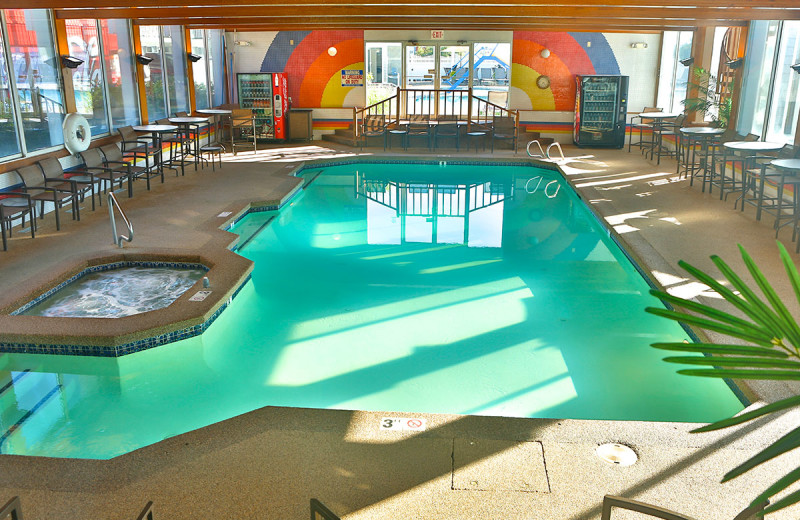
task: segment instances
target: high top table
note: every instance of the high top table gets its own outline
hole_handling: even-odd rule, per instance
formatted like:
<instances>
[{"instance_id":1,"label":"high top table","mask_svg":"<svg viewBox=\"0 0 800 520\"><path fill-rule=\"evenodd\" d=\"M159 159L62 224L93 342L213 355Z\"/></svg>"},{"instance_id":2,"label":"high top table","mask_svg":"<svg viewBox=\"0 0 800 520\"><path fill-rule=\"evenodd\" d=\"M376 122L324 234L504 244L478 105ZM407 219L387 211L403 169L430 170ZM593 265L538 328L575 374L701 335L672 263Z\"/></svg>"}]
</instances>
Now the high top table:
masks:
<instances>
[{"instance_id":1,"label":"high top table","mask_svg":"<svg viewBox=\"0 0 800 520\"><path fill-rule=\"evenodd\" d=\"M737 200L737 206L739 200L744 200L746 193L746 172L749 160L760 153L776 151L781 149L783 145L779 143L756 141L730 141L722 144L723 148L722 167L718 184L720 188L720 201L725 194L727 181L730 179L731 187L728 191L736 191L735 164L732 164L732 169L731 176L727 178L726 174L729 152L734 153L738 152L743 155L740 157L734 157L730 162L741 162L742 166L741 195ZM712 168L711 179L709 189L715 184L715 173ZM744 208L744 202L741 207Z\"/></svg>"},{"instance_id":2,"label":"high top table","mask_svg":"<svg viewBox=\"0 0 800 520\"><path fill-rule=\"evenodd\" d=\"M158 154L157 171L162 172L163 168L162 151L162 136L164 133L175 132L179 127L174 125L152 124L142 125L132 126L132 130L139 132L146 132L153 135L153 145Z\"/></svg>"},{"instance_id":3,"label":"high top table","mask_svg":"<svg viewBox=\"0 0 800 520\"><path fill-rule=\"evenodd\" d=\"M208 109L199 109L195 112L202 114L207 115L214 117L215 121L215 142L225 150L225 148L220 137L221 126L221 122L222 116L226 115L230 116L232 114L232 110L228 109L218 109L212 108Z\"/></svg>"},{"instance_id":4,"label":"high top table","mask_svg":"<svg viewBox=\"0 0 800 520\"><path fill-rule=\"evenodd\" d=\"M653 121L653 127L651 137L651 141L648 146L651 160L655 154L656 146L660 148L661 144L660 139L658 144L656 144L655 139L656 133L662 131L667 120L677 118L680 114L676 113L656 112L647 112L639 114L639 118L652 119ZM659 155L659 165L660 163L660 153Z\"/></svg>"},{"instance_id":5,"label":"high top table","mask_svg":"<svg viewBox=\"0 0 800 520\"><path fill-rule=\"evenodd\" d=\"M209 123L209 118L205 117L196 117L187 116L183 117L173 117L168 119L170 122L185 128L188 132L190 125L200 125ZM196 131L194 141L194 150L189 153L195 157L195 169L197 169L197 161L200 157L199 152L199 132Z\"/></svg>"},{"instance_id":6,"label":"high top table","mask_svg":"<svg viewBox=\"0 0 800 520\"><path fill-rule=\"evenodd\" d=\"M720 128L702 127L684 127L679 130L680 134L690 140L690 145L685 147L684 165L686 169L686 174L690 176L690 185L692 185L695 174L699 172L702 167L703 177L702 191L705 192L705 185L708 180L708 169L709 165L708 161L709 145L716 139L726 131ZM703 157L703 162L695 166L695 146L699 144ZM713 165L715 154L715 148L711 146L711 164ZM680 171L680 158L679 156L678 165ZM690 152L692 157L691 163L689 158Z\"/></svg>"}]
</instances>

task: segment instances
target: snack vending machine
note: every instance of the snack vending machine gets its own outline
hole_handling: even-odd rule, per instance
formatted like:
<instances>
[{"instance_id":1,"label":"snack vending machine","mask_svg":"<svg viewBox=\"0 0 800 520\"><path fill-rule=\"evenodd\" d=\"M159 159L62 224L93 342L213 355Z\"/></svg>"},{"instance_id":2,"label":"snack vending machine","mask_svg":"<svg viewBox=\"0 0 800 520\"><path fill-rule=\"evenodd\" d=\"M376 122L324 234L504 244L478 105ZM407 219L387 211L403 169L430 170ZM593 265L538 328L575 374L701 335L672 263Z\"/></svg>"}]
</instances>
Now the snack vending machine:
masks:
<instances>
[{"instance_id":1,"label":"snack vending machine","mask_svg":"<svg viewBox=\"0 0 800 520\"><path fill-rule=\"evenodd\" d=\"M286 135L288 103L287 82L286 73L237 73L239 107L252 109L255 119L257 138L266 139L286 139Z\"/></svg>"},{"instance_id":2,"label":"snack vending machine","mask_svg":"<svg viewBox=\"0 0 800 520\"><path fill-rule=\"evenodd\" d=\"M576 75L576 99L574 133L574 143L580 147L603 147L624 148L627 108L628 76L611 75L607 76L599 75Z\"/></svg>"}]
</instances>

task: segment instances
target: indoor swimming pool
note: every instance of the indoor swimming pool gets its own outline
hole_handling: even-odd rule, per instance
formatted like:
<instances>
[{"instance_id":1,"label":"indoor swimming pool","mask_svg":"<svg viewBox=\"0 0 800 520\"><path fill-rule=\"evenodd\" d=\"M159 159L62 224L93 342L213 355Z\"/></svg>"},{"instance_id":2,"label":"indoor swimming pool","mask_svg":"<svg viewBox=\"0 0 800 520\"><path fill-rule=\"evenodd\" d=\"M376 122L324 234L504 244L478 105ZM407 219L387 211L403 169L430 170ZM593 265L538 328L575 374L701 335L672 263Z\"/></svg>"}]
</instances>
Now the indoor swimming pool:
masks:
<instances>
[{"instance_id":1,"label":"indoor swimming pool","mask_svg":"<svg viewBox=\"0 0 800 520\"><path fill-rule=\"evenodd\" d=\"M333 164L302 171L306 183L298 196L278 212L253 212L238 221L231 230L241 236L236 251L256 263L252 277L217 320L200 336L117 358L102 358L31 354L0 354L0 453L105 459L265 406L521 417L657 421L706 422L730 416L744 407L725 381L681 376L649 343L690 339L679 325L643 312L658 301L648 294L649 285L560 173L524 165L380 163Z\"/></svg>"}]
</instances>

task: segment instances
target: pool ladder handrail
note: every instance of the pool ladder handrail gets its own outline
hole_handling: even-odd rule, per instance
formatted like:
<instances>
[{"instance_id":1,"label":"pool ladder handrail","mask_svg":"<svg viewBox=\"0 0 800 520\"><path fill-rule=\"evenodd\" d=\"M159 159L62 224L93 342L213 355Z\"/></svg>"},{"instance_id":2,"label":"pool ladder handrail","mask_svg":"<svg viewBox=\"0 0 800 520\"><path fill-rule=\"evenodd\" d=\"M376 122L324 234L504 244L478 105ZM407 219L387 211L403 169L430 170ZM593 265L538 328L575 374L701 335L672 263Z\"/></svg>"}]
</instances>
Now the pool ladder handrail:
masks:
<instances>
[{"instance_id":1,"label":"pool ladder handrail","mask_svg":"<svg viewBox=\"0 0 800 520\"><path fill-rule=\"evenodd\" d=\"M547 147L546 151L543 149L539 140L533 140L528 143L526 150L529 157L536 158L544 158L548 159L553 160L550 152L553 147L556 147L558 150L562 161L566 160L562 149L559 143L554 141ZM540 154L532 154L530 150L532 144L536 144L539 150Z\"/></svg>"},{"instance_id":2,"label":"pool ladder handrail","mask_svg":"<svg viewBox=\"0 0 800 520\"><path fill-rule=\"evenodd\" d=\"M7 503L0 509L0 518L4 519L9 517L13 520L23 520L21 504L19 496L15 496Z\"/></svg>"},{"instance_id":3,"label":"pool ladder handrail","mask_svg":"<svg viewBox=\"0 0 800 520\"><path fill-rule=\"evenodd\" d=\"M528 143L528 144L526 148L527 153L529 157L536 158L545 158L545 152L542 147L540 142L537 140L533 140ZM536 144L540 152L540 154L535 155L531 153L530 148L532 144L536 143L534 144Z\"/></svg>"},{"instance_id":4,"label":"pool ladder handrail","mask_svg":"<svg viewBox=\"0 0 800 520\"><path fill-rule=\"evenodd\" d=\"M123 247L123 241L132 242L134 235L133 226L117 200L113 192L109 192L107 198L108 202L109 214L112 231L112 236L113 242L121 248ZM128 230L128 235L118 234L117 229L116 220L114 212L114 207L116 207L120 214Z\"/></svg>"},{"instance_id":5,"label":"pool ladder handrail","mask_svg":"<svg viewBox=\"0 0 800 520\"><path fill-rule=\"evenodd\" d=\"M562 149L560 145L556 140L547 147L546 154L548 159L552 159L551 154L550 152L551 148L556 147L558 150L562 161L566 160Z\"/></svg>"}]
</instances>

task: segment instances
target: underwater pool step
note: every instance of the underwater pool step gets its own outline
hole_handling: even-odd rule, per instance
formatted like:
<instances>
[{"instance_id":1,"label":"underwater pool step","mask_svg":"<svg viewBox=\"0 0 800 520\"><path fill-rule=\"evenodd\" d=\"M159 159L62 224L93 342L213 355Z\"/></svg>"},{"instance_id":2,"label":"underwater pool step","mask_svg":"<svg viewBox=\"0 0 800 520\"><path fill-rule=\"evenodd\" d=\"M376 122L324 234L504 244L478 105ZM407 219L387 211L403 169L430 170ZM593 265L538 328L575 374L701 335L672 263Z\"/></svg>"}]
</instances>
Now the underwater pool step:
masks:
<instances>
[{"instance_id":1,"label":"underwater pool step","mask_svg":"<svg viewBox=\"0 0 800 520\"><path fill-rule=\"evenodd\" d=\"M16 375L17 376L12 376L11 380L6 384L0 388L0 397L9 389L13 387L16 382L17 382L27 374L30 373L30 369L26 369L21 372Z\"/></svg>"}]
</instances>

